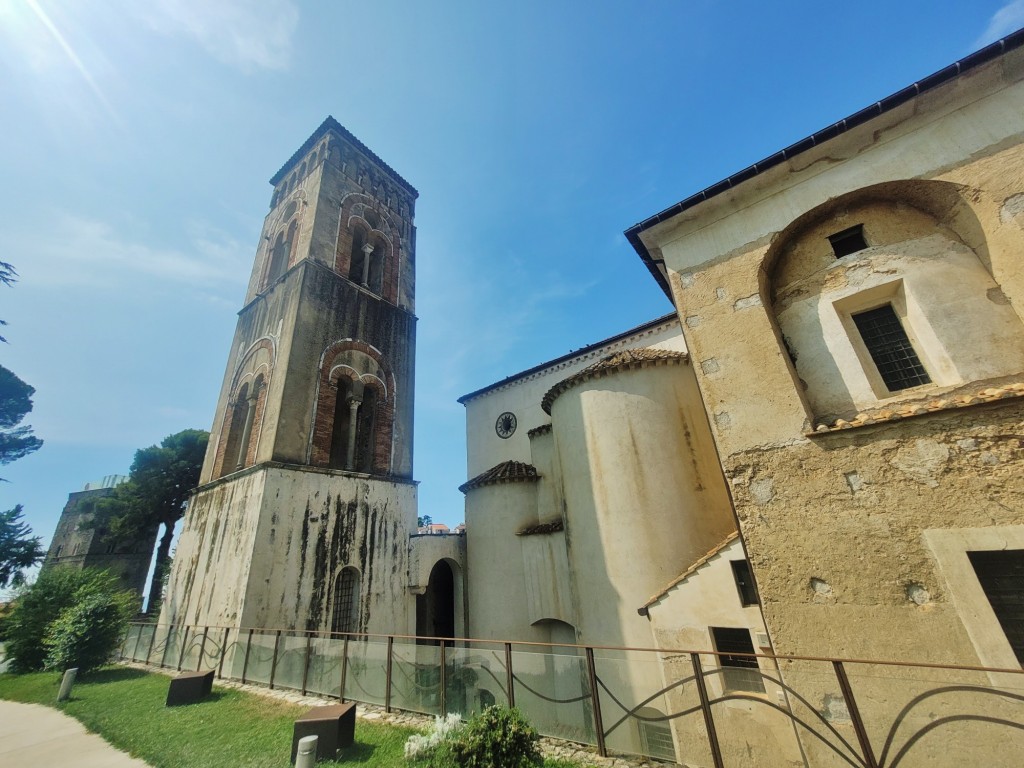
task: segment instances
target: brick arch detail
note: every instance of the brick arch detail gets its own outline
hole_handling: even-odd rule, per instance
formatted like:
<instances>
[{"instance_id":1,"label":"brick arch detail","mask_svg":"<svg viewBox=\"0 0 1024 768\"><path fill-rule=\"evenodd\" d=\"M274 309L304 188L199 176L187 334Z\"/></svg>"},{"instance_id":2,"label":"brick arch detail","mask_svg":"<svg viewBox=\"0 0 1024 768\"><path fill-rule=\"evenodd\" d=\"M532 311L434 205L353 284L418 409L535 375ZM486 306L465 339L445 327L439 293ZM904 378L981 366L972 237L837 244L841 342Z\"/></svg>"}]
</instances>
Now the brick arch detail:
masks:
<instances>
[{"instance_id":1,"label":"brick arch detail","mask_svg":"<svg viewBox=\"0 0 1024 768\"><path fill-rule=\"evenodd\" d=\"M243 466L251 466L254 462L262 430L263 420L272 372L276 355L276 349L272 340L265 336L249 347L236 368L231 385L229 397L221 419L213 477L218 478L235 470L233 466L225 464L233 459L226 456L233 417L240 393L243 387L249 387L262 377L262 384L255 408L252 430ZM252 368L248 366L260 351L265 351L270 360Z\"/></svg>"},{"instance_id":2,"label":"brick arch detail","mask_svg":"<svg viewBox=\"0 0 1024 768\"><path fill-rule=\"evenodd\" d=\"M334 270L343 277L349 274L354 221L358 221L368 230L371 237L376 235L389 244L390 248L383 265L381 296L390 303L397 304L398 292L398 264L402 248L402 242L399 230L393 223L387 210L373 197L360 193L348 193L342 202L339 220L339 230L336 244ZM373 228L362 216L355 212L355 208L360 205L372 209L381 219L381 227Z\"/></svg>"},{"instance_id":3,"label":"brick arch detail","mask_svg":"<svg viewBox=\"0 0 1024 768\"><path fill-rule=\"evenodd\" d=\"M377 391L378 396L376 416L377 427L374 437L372 468L374 474L391 475L392 447L394 432L395 398L395 378L390 366L380 351L365 342L347 339L335 342L326 349L321 357L315 408L313 416L309 454L309 465L327 467L330 463L331 440L336 414L338 380L343 376L352 380L360 380ZM375 360L384 376L384 381L371 374L357 375L356 371L343 364L335 365L338 356L347 351L360 351Z\"/></svg>"}]
</instances>

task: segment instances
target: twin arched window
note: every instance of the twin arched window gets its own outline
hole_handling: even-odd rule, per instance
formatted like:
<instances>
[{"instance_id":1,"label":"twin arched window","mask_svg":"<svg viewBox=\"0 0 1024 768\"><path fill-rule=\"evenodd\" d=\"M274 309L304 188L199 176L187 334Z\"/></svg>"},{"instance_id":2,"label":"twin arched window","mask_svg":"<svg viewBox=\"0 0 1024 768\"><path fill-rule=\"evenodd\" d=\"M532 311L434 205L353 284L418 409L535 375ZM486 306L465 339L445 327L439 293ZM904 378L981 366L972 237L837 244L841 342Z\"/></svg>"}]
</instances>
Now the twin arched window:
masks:
<instances>
[{"instance_id":1,"label":"twin arched window","mask_svg":"<svg viewBox=\"0 0 1024 768\"><path fill-rule=\"evenodd\" d=\"M348 278L352 281L364 286L373 292L378 294L382 293L383 269L387 249L386 243L377 232L370 232L364 225L357 224L353 226Z\"/></svg>"},{"instance_id":2,"label":"twin arched window","mask_svg":"<svg viewBox=\"0 0 1024 768\"><path fill-rule=\"evenodd\" d=\"M270 262L264 286L264 290L274 284L284 273L288 268L293 258L297 242L297 231L298 223L297 219L293 219L286 229L282 228L278 233L273 243L270 256Z\"/></svg>"}]
</instances>

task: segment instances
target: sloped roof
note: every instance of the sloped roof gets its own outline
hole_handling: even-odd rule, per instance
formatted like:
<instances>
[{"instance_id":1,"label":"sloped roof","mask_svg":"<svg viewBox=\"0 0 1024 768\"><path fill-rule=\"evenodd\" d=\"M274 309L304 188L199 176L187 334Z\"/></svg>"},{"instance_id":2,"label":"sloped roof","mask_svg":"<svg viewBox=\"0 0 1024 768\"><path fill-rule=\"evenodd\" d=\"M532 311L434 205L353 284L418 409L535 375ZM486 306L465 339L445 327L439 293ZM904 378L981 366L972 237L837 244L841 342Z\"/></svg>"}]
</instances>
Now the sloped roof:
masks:
<instances>
[{"instance_id":1,"label":"sloped roof","mask_svg":"<svg viewBox=\"0 0 1024 768\"><path fill-rule=\"evenodd\" d=\"M641 348L639 349L623 350L610 355L555 384L544 396L541 403L544 411L550 415L552 403L559 395L577 385L589 380L602 377L618 371L646 367L653 365L663 365L686 362L689 356L685 353L651 348Z\"/></svg>"},{"instance_id":2,"label":"sloped roof","mask_svg":"<svg viewBox=\"0 0 1024 768\"><path fill-rule=\"evenodd\" d=\"M564 530L564 522L560 519L555 521L529 526L516 532L516 536L527 536L560 532Z\"/></svg>"},{"instance_id":3,"label":"sloped roof","mask_svg":"<svg viewBox=\"0 0 1024 768\"><path fill-rule=\"evenodd\" d=\"M638 613L643 616L647 614L650 606L664 598L671 589L677 586L691 576L711 559L720 553L739 537L738 531L733 531L722 541L698 559L677 577L667 584L663 589L653 596L642 606L638 609Z\"/></svg>"},{"instance_id":4,"label":"sloped roof","mask_svg":"<svg viewBox=\"0 0 1024 768\"><path fill-rule=\"evenodd\" d=\"M464 493L483 486L514 482L535 481L540 478L535 466L526 463L509 460L501 463L459 486L459 490Z\"/></svg>"}]
</instances>

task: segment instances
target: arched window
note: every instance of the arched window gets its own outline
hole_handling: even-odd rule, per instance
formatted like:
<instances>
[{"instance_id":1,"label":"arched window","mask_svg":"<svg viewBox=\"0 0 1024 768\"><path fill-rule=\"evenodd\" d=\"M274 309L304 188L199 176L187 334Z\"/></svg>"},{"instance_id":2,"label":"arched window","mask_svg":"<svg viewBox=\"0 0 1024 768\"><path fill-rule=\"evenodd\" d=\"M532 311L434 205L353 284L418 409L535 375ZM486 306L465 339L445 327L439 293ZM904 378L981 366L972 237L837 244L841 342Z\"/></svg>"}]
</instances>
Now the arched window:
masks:
<instances>
[{"instance_id":1,"label":"arched window","mask_svg":"<svg viewBox=\"0 0 1024 768\"><path fill-rule=\"evenodd\" d=\"M333 598L331 631L341 633L358 631L359 603L359 573L357 569L351 566L345 566L337 578Z\"/></svg>"},{"instance_id":2,"label":"arched window","mask_svg":"<svg viewBox=\"0 0 1024 768\"><path fill-rule=\"evenodd\" d=\"M369 275L369 264L365 249L368 239L368 232L364 227L357 225L353 229L349 271L348 278L353 282L365 285Z\"/></svg>"},{"instance_id":3,"label":"arched window","mask_svg":"<svg viewBox=\"0 0 1024 768\"><path fill-rule=\"evenodd\" d=\"M301 179L305 177L306 173L307 167L305 162L303 162L300 167L298 173L298 178Z\"/></svg>"},{"instance_id":4,"label":"arched window","mask_svg":"<svg viewBox=\"0 0 1024 768\"><path fill-rule=\"evenodd\" d=\"M237 466L243 431L247 413L247 406L249 387L248 383L242 385L230 407L230 417L227 428L226 443L222 460L220 476L226 475L242 467Z\"/></svg>"},{"instance_id":5,"label":"arched window","mask_svg":"<svg viewBox=\"0 0 1024 768\"><path fill-rule=\"evenodd\" d=\"M372 471L376 415L378 396L375 388L366 386L363 382L343 377L338 381L330 455L330 468L368 473Z\"/></svg>"},{"instance_id":6,"label":"arched window","mask_svg":"<svg viewBox=\"0 0 1024 768\"><path fill-rule=\"evenodd\" d=\"M264 288L268 287L277 281L283 274L287 266L288 256L288 244L286 240L286 232L280 231L274 241L271 252L270 265L267 276L266 282Z\"/></svg>"}]
</instances>

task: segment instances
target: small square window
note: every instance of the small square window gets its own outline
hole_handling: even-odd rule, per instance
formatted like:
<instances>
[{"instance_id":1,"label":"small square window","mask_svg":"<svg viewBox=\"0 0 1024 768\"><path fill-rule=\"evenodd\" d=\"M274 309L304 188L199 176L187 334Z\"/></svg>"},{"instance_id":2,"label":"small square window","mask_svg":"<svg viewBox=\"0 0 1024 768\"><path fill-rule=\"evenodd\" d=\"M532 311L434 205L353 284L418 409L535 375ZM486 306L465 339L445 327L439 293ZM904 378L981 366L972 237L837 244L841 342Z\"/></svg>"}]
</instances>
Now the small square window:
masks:
<instances>
[{"instance_id":1,"label":"small square window","mask_svg":"<svg viewBox=\"0 0 1024 768\"><path fill-rule=\"evenodd\" d=\"M739 593L741 604L745 606L757 605L759 601L751 571L748 560L730 561L734 577Z\"/></svg>"},{"instance_id":2,"label":"small square window","mask_svg":"<svg viewBox=\"0 0 1024 768\"><path fill-rule=\"evenodd\" d=\"M859 224L827 237L833 249L836 258L838 259L869 247L863 235L863 225Z\"/></svg>"},{"instance_id":3,"label":"small square window","mask_svg":"<svg viewBox=\"0 0 1024 768\"><path fill-rule=\"evenodd\" d=\"M722 671L724 690L738 690L764 693L765 690L757 659L752 656L740 656L731 654L755 654L749 630L742 628L732 628L712 627L711 631L715 649L719 652L718 661Z\"/></svg>"},{"instance_id":4,"label":"small square window","mask_svg":"<svg viewBox=\"0 0 1024 768\"><path fill-rule=\"evenodd\" d=\"M909 338L891 304L886 305L851 316L882 379L889 391L896 392L913 387L931 383L931 379L910 342Z\"/></svg>"}]
</instances>

